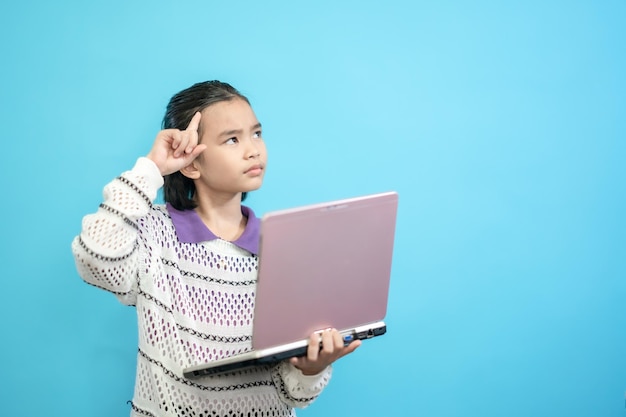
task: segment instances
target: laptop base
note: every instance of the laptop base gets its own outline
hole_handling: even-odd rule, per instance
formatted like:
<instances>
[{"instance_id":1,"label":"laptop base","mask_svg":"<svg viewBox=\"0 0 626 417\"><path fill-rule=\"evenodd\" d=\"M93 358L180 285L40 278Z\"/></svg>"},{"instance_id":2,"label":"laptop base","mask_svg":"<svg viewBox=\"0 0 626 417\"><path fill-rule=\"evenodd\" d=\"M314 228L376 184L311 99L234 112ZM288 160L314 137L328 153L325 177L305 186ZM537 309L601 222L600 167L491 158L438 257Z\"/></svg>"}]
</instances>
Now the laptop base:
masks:
<instances>
[{"instance_id":1,"label":"laptop base","mask_svg":"<svg viewBox=\"0 0 626 417\"><path fill-rule=\"evenodd\" d=\"M284 350L273 352L271 348L260 352L249 352L213 362L184 369L183 373L184 377L191 379L197 378L229 372L241 370L249 367L274 364L292 357L297 357L306 355L308 347L306 339L290 345ZM356 340L365 340L382 335L386 333L386 325L383 321L370 326L364 326L348 331L342 332L343 341L345 346Z\"/></svg>"}]
</instances>

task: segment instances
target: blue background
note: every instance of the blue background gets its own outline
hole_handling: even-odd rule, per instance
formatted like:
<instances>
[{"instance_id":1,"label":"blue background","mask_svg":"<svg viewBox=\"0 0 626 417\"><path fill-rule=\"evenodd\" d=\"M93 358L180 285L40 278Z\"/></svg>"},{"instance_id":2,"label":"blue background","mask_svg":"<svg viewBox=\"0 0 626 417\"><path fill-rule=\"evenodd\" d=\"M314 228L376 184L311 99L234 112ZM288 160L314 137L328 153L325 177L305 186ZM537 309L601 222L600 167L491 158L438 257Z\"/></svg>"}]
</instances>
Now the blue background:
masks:
<instances>
[{"instance_id":1,"label":"blue background","mask_svg":"<svg viewBox=\"0 0 626 417\"><path fill-rule=\"evenodd\" d=\"M395 189L401 198L388 316L389 333L362 346L358 352L336 364L335 376L321 398L299 416L353 415L490 416L625 416L626 364L626 195L626 3L622 1L330 1L302 2L128 1L23 1L0 5L2 161L2 285L0 293L1 332L3 341L0 414L8 416L127 416L133 387L136 349L135 312L108 295L81 282L75 271L69 245L84 215L96 210L104 185L148 152L170 95L196 82L211 79L227 80L249 97L263 126L271 157L265 185L247 201L257 212Z\"/></svg>"}]
</instances>

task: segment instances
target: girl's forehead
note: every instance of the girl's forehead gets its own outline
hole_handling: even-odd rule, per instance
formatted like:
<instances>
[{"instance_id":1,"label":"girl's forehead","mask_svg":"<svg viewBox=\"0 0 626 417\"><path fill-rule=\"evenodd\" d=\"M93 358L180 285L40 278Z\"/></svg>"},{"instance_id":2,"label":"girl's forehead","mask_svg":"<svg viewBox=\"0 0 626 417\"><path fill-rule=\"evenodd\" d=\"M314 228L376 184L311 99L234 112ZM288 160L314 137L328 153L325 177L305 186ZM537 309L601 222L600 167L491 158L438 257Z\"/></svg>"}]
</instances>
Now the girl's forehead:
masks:
<instances>
[{"instance_id":1,"label":"girl's forehead","mask_svg":"<svg viewBox=\"0 0 626 417\"><path fill-rule=\"evenodd\" d=\"M203 120L222 121L244 119L244 118L255 117L251 106L244 100L237 98L231 100L215 103L205 108L201 112Z\"/></svg>"},{"instance_id":2,"label":"girl's forehead","mask_svg":"<svg viewBox=\"0 0 626 417\"><path fill-rule=\"evenodd\" d=\"M236 98L231 100L218 102L207 107L200 111L202 115L199 128L200 132L209 132L218 133L225 130L246 129L258 124L258 121L250 105L244 99Z\"/></svg>"}]
</instances>

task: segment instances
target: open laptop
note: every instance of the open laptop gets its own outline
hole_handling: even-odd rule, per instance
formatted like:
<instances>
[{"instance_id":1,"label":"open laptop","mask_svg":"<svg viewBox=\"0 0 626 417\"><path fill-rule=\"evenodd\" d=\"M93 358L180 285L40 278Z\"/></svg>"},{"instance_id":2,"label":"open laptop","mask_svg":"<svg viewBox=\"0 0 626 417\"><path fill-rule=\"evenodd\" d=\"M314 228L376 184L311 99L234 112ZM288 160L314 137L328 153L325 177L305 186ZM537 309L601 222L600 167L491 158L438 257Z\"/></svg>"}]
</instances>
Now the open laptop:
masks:
<instances>
[{"instance_id":1,"label":"open laptop","mask_svg":"<svg viewBox=\"0 0 626 417\"><path fill-rule=\"evenodd\" d=\"M356 339L364 340L387 333L385 319L387 307L398 201L398 194L393 191L267 213L262 218L260 237L259 264L252 337L252 351L184 369L182 374L188 378L195 378L283 360L291 357L306 355L309 335L330 328L339 329L346 345Z\"/></svg>"}]
</instances>

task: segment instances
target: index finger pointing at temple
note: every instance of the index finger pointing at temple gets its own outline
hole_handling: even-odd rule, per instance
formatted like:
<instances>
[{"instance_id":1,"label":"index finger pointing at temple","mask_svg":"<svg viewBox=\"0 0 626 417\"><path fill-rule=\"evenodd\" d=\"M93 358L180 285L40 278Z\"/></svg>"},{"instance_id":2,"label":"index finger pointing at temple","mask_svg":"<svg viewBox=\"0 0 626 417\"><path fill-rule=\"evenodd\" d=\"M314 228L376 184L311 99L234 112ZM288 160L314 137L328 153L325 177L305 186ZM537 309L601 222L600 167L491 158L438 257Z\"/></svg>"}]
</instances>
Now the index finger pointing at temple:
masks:
<instances>
[{"instance_id":1,"label":"index finger pointing at temple","mask_svg":"<svg viewBox=\"0 0 626 417\"><path fill-rule=\"evenodd\" d=\"M201 118L201 114L200 112L196 112L190 122L186 130L189 131L197 132L199 127L199 125Z\"/></svg>"}]
</instances>

